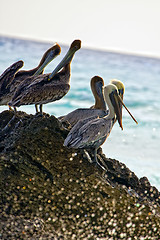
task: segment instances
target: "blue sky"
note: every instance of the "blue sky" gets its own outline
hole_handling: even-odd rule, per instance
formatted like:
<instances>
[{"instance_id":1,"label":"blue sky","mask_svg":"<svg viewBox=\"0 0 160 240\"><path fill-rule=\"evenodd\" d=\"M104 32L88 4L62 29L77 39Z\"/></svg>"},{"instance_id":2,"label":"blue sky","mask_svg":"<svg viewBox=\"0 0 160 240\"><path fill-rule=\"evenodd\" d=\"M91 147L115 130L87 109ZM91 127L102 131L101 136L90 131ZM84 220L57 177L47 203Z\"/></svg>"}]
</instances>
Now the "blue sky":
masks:
<instances>
[{"instance_id":1,"label":"blue sky","mask_svg":"<svg viewBox=\"0 0 160 240\"><path fill-rule=\"evenodd\" d=\"M54 42L70 44L74 39L78 38L82 40L82 46L89 47L99 48L118 51L152 55L160 57L160 0L101 0L97 1L89 0L44 0L30 0L24 1L16 0L12 1L8 0L1 0L0 17L0 34L31 39L51 41Z\"/></svg>"}]
</instances>

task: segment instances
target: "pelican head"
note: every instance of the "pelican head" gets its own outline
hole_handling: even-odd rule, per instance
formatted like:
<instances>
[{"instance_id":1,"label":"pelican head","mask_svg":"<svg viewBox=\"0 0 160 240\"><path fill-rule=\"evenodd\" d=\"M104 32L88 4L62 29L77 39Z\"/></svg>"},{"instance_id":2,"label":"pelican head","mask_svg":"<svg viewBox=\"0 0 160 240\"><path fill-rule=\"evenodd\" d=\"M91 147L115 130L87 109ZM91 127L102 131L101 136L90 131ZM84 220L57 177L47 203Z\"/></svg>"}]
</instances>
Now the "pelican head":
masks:
<instances>
[{"instance_id":1,"label":"pelican head","mask_svg":"<svg viewBox=\"0 0 160 240\"><path fill-rule=\"evenodd\" d=\"M42 73L43 69L56 57L60 54L61 50L61 48L59 44L57 43L55 43L52 47L47 50L43 56L43 57L40 63L40 67L38 69L35 73L34 76L36 76Z\"/></svg>"},{"instance_id":2,"label":"pelican head","mask_svg":"<svg viewBox=\"0 0 160 240\"><path fill-rule=\"evenodd\" d=\"M114 85L112 84L110 84L104 87L104 93L105 99L108 105L110 111L110 115L112 119L115 115L116 114L118 122L122 130L123 130L122 121L122 116L120 106L120 102L123 105L130 115L135 122L138 123L136 120L125 105L118 92L118 88Z\"/></svg>"},{"instance_id":3,"label":"pelican head","mask_svg":"<svg viewBox=\"0 0 160 240\"><path fill-rule=\"evenodd\" d=\"M68 51L62 60L58 65L49 76L49 79L48 80L52 79L55 74L63 67L70 63L76 51L80 49L81 47L81 41L79 40L74 40L71 45Z\"/></svg>"},{"instance_id":4,"label":"pelican head","mask_svg":"<svg viewBox=\"0 0 160 240\"><path fill-rule=\"evenodd\" d=\"M101 77L97 76L96 76L92 77L92 78L90 83L92 92L95 98L95 106L93 106L97 109L102 109L106 110L106 105L104 99L104 94L103 89L104 85L104 81Z\"/></svg>"},{"instance_id":5,"label":"pelican head","mask_svg":"<svg viewBox=\"0 0 160 240\"><path fill-rule=\"evenodd\" d=\"M123 100L123 96L125 91L125 87L123 83L119 80L115 79L112 79L110 82L110 83L115 85L118 89L119 94L122 100Z\"/></svg>"},{"instance_id":6,"label":"pelican head","mask_svg":"<svg viewBox=\"0 0 160 240\"><path fill-rule=\"evenodd\" d=\"M100 98L103 93L102 88L103 90L104 82L102 78L98 76L94 76L91 80L91 88L94 95L95 97L98 93L98 95Z\"/></svg>"}]
</instances>

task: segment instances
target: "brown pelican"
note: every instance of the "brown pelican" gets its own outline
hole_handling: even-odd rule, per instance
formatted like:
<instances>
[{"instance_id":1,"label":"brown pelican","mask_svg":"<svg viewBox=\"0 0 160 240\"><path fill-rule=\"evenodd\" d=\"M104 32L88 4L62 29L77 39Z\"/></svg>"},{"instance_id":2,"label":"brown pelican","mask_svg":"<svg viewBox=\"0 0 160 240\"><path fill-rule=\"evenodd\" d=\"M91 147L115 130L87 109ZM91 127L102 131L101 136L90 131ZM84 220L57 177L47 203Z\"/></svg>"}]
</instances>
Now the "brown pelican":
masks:
<instances>
[{"instance_id":1,"label":"brown pelican","mask_svg":"<svg viewBox=\"0 0 160 240\"><path fill-rule=\"evenodd\" d=\"M0 105L7 105L8 103L12 98L14 94L14 93L20 84L27 78L34 75L36 76L42 73L43 73L44 68L58 55L60 54L61 50L60 46L57 44L55 44L45 52L39 64L36 68L29 70L24 70L18 71L18 69L22 67L23 65L23 61L20 61L14 64L8 68L7 69L1 76L0 79ZM15 70L16 68L15 72L13 72L13 66Z\"/></svg>"},{"instance_id":2,"label":"brown pelican","mask_svg":"<svg viewBox=\"0 0 160 240\"><path fill-rule=\"evenodd\" d=\"M76 51L80 49L81 47L81 42L80 40L76 40L74 41L73 41L67 53L60 63L58 65L51 74L45 74L37 76L33 76L29 78L26 79L19 87L15 93L12 99L9 103L9 106L20 107L18 106L24 105L28 105L33 104L40 105L40 111L42 114L42 104L44 104L55 101L60 99L65 95L66 95L70 88L71 62Z\"/></svg>"},{"instance_id":3,"label":"brown pelican","mask_svg":"<svg viewBox=\"0 0 160 240\"><path fill-rule=\"evenodd\" d=\"M106 110L106 103L105 103L103 90L104 82L102 78L98 76L94 76L91 80L91 89L95 98L95 105L90 108L80 108L73 111L67 114L66 116L60 117L58 119L63 122L64 121L68 121L72 127L80 120L91 117L91 119L99 117L103 117L107 115L109 112L109 110ZM113 79L109 82L117 86L119 93L122 99L123 99L123 96L125 88L123 83L119 80L115 79ZM122 107L121 109L121 114L122 112ZM121 103L120 106L121 108Z\"/></svg>"},{"instance_id":4,"label":"brown pelican","mask_svg":"<svg viewBox=\"0 0 160 240\"><path fill-rule=\"evenodd\" d=\"M72 127L81 119L87 118L93 116L98 117L98 116L102 117L106 115L106 104L104 98L103 90L104 82L102 78L98 76L94 76L91 80L90 85L91 85L91 89L95 99L95 105L90 108L80 108L73 111L62 117L57 118L61 121L68 121L71 125Z\"/></svg>"},{"instance_id":5,"label":"brown pelican","mask_svg":"<svg viewBox=\"0 0 160 240\"><path fill-rule=\"evenodd\" d=\"M120 107L119 103L120 103L124 106L136 123L138 122L135 119L124 104L120 96L119 95L118 90L116 86L112 84L108 84L104 89L104 94L106 103L107 102L109 109L109 113L107 116L100 118L99 117L92 119L90 118L81 120L72 128L64 142L64 146L77 149L79 148L84 149L93 149L94 151L94 162L98 163L96 153L97 155L97 150L105 141L109 135L115 122L116 116L117 118L120 126L123 131L122 122L122 116L120 111Z\"/></svg>"}]
</instances>

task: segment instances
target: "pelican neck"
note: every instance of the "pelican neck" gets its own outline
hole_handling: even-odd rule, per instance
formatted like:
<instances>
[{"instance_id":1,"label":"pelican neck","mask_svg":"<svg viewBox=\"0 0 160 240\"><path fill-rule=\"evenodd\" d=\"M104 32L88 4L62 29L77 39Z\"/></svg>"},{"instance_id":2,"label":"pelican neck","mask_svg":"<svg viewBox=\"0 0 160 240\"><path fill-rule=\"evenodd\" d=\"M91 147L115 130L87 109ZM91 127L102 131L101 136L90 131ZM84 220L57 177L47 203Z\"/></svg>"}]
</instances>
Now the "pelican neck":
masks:
<instances>
[{"instance_id":1,"label":"pelican neck","mask_svg":"<svg viewBox=\"0 0 160 240\"><path fill-rule=\"evenodd\" d=\"M114 108L110 99L109 95L108 93L105 97L105 99L109 109L109 114L104 118L107 119L113 119L115 117L115 113Z\"/></svg>"}]
</instances>

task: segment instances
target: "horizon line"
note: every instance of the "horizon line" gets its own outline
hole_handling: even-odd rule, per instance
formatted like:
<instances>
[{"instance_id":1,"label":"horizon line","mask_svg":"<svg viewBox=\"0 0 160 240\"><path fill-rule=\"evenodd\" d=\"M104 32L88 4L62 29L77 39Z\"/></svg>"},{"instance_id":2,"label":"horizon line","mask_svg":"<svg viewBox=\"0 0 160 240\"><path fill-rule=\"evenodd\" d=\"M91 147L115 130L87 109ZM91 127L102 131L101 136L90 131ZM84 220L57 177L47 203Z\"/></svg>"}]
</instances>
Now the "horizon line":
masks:
<instances>
[{"instance_id":1,"label":"horizon line","mask_svg":"<svg viewBox=\"0 0 160 240\"><path fill-rule=\"evenodd\" d=\"M129 55L141 57L151 58L160 59L160 57L159 55L155 55L152 53L137 52L133 51L124 50L108 48L99 48L95 46L92 46L87 44L82 47L89 50L98 51L108 52L112 53L125 55ZM41 39L34 37L17 36L13 35L0 33L0 37L3 37L17 39L27 41L31 41L39 43L48 43L48 44L52 42L56 43L57 42L60 44L62 44L64 46L68 46L70 43L60 41L54 41L48 38L41 38Z\"/></svg>"}]
</instances>

